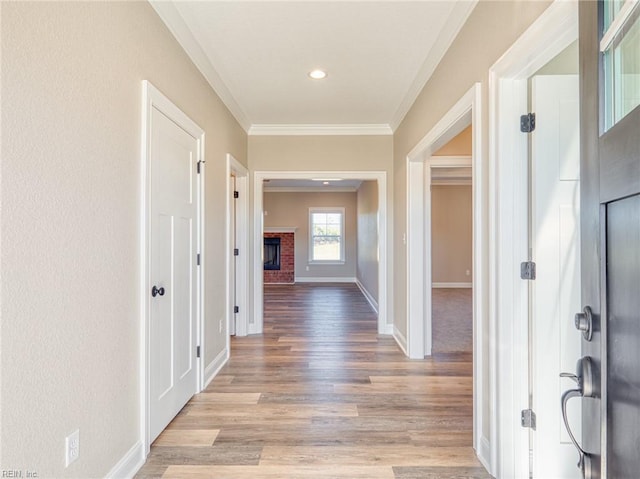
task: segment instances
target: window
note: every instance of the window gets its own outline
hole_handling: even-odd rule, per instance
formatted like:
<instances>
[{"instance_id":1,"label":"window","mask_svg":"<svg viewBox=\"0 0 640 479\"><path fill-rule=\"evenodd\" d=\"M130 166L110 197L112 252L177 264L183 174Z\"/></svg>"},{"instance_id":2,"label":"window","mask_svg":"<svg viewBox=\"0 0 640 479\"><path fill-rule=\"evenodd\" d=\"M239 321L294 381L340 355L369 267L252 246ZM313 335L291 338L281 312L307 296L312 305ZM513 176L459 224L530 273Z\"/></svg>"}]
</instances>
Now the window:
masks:
<instances>
[{"instance_id":1,"label":"window","mask_svg":"<svg viewBox=\"0 0 640 479\"><path fill-rule=\"evenodd\" d=\"M345 259L344 248L344 208L321 208L313 207L309 209L310 227L309 262L333 263L344 263Z\"/></svg>"},{"instance_id":2,"label":"window","mask_svg":"<svg viewBox=\"0 0 640 479\"><path fill-rule=\"evenodd\" d=\"M633 0L605 0L604 5L604 33L600 45L600 49L603 56L604 76L604 131L609 129L640 104L640 2Z\"/></svg>"}]
</instances>

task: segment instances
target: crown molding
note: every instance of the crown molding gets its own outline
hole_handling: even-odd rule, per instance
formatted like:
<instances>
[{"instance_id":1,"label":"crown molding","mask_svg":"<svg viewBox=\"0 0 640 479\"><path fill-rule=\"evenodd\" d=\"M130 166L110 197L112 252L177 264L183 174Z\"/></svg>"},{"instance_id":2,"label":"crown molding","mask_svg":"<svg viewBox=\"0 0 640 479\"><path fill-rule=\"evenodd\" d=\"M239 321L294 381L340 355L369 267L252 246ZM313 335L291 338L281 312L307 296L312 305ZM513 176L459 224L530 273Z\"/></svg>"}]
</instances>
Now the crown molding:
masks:
<instances>
[{"instance_id":1,"label":"crown molding","mask_svg":"<svg viewBox=\"0 0 640 479\"><path fill-rule=\"evenodd\" d=\"M451 45L466 22L479 0L471 0L467 1L458 1L450 14L444 27L438 36L434 45L431 49L419 71L391 120L389 124L391 130L395 132L405 117Z\"/></svg>"},{"instance_id":2,"label":"crown molding","mask_svg":"<svg viewBox=\"0 0 640 479\"><path fill-rule=\"evenodd\" d=\"M150 4L189 57L243 129L247 132L251 125L246 115L231 93L206 54L189 29L183 19L173 2L169 1L155 0L149 0Z\"/></svg>"},{"instance_id":3,"label":"crown molding","mask_svg":"<svg viewBox=\"0 0 640 479\"><path fill-rule=\"evenodd\" d=\"M268 193L322 193L357 192L358 189L355 187L333 187L329 186L319 187L271 187L263 186L263 192Z\"/></svg>"},{"instance_id":4,"label":"crown molding","mask_svg":"<svg viewBox=\"0 0 640 479\"><path fill-rule=\"evenodd\" d=\"M248 133L251 136L317 136L324 135L331 136L352 135L357 136L390 135L394 134L391 128L388 124L254 124L249 128Z\"/></svg>"}]
</instances>

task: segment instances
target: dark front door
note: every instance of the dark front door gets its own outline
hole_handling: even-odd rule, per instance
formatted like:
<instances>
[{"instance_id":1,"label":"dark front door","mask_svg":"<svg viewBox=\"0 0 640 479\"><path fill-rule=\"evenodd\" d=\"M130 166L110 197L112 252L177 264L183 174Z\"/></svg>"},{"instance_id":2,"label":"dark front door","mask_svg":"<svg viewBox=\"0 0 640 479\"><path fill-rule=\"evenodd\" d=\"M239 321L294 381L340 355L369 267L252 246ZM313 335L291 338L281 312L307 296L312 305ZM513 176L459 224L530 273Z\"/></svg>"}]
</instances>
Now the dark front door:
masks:
<instances>
[{"instance_id":1,"label":"dark front door","mask_svg":"<svg viewBox=\"0 0 640 479\"><path fill-rule=\"evenodd\" d=\"M583 422L581 446L584 450L583 466L585 477L619 479L639 478L640 472L640 106L640 5L630 2L600 1L596 2L580 2L581 179L581 238L582 302L593 311L593 335L585 334L582 343L582 352L592 367L593 384L580 384L583 394ZM582 321L582 329L587 329L587 314L576 318ZM583 370L582 381L589 381Z\"/></svg>"}]
</instances>

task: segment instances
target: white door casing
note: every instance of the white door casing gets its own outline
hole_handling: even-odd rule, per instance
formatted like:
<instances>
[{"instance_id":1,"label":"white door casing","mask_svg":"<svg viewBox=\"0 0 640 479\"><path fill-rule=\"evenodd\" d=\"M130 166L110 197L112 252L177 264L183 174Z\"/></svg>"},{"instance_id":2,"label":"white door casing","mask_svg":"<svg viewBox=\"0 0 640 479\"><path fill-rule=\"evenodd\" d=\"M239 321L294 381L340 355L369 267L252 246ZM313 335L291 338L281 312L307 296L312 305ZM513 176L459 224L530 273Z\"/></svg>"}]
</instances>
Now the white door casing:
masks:
<instances>
[{"instance_id":1,"label":"white door casing","mask_svg":"<svg viewBox=\"0 0 640 479\"><path fill-rule=\"evenodd\" d=\"M487 338L485 325L486 311L490 297L487 288L487 247L485 243L488 225L486 203L488 194L484 182L485 169L482 154L483 149L481 143L483 124L481 85L477 82L450 109L407 155L407 233L406 237L407 263L407 338L401 337L396 327L393 335L407 356L413 359L422 359L430 353L430 337L428 337L431 305L431 276L430 213L430 191L431 163L437 164L439 160L431 155L469 125L473 124L472 137L473 252L473 416L474 431L473 445L480 460L489 472L493 473L495 451L491 432L488 436L482 430L490 428L488 423L490 419L484 412L485 393L489 387L491 370L487 365L490 353L486 344Z\"/></svg>"},{"instance_id":2,"label":"white door casing","mask_svg":"<svg viewBox=\"0 0 640 479\"><path fill-rule=\"evenodd\" d=\"M248 332L249 304L248 288L249 284L249 259L248 196L248 170L231 155L227 153L226 157L227 167L227 189L226 196L227 200L226 211L227 245L226 249L227 269L227 332L240 336L246 336ZM238 256L234 256L233 251L236 247L239 252ZM233 313L236 305L239 309L238 313ZM234 198L234 190L238 192L238 197ZM229 341L227 337L227 351L229 351ZM230 179L233 175L233 183Z\"/></svg>"},{"instance_id":3,"label":"white door casing","mask_svg":"<svg viewBox=\"0 0 640 479\"><path fill-rule=\"evenodd\" d=\"M143 145L142 258L142 316L141 379L142 399L141 430L146 453L153 441L201 386L202 369L196 348L200 345L202 304L202 267L197 264L197 255L202 253L201 232L204 132L146 80L143 84Z\"/></svg>"},{"instance_id":4,"label":"white door casing","mask_svg":"<svg viewBox=\"0 0 640 479\"><path fill-rule=\"evenodd\" d=\"M526 135L520 132L519 116L527 112L527 80L577 38L577 3L555 0L490 69L489 74L489 214L489 287L491 292L489 306L489 324L491 351L489 369L491 376L491 442L496 445L492 459L494 466L492 473L497 477L529 478L529 430L522 427L520 413L528 405L528 335L527 330L528 282L520 279L520 263L527 260L528 248L527 186L528 182L527 158L528 152Z\"/></svg>"},{"instance_id":5,"label":"white door casing","mask_svg":"<svg viewBox=\"0 0 640 479\"><path fill-rule=\"evenodd\" d=\"M233 193L236 192L236 177L232 174L228 177L229 185L229 189L231 196L228 200L229 202L229 242L232 255L230 259L228 284L229 282L228 309L229 313L228 318L229 324L228 331L231 336L236 335L236 314L235 309L237 304L236 300L238 288L236 279L237 261L238 256L234 255L237 248L236 221L236 200Z\"/></svg>"},{"instance_id":6,"label":"white door casing","mask_svg":"<svg viewBox=\"0 0 640 479\"><path fill-rule=\"evenodd\" d=\"M531 93L532 109L536 116L536 129L531 133L532 175L532 239L533 259L536 264L536 278L532 285L532 381L532 407L537 416L536 430L533 434L533 478L556 477L566 479L578 479L582 476L576 466L577 456L561 418L560 399L562 392L575 386L570 379L558 377L561 372L574 372L577 360L581 357L581 336L576 331L572 321L574 312L580 310L580 172L578 75L573 75L533 76ZM569 410L569 421L577 438L581 433L580 402L575 402Z\"/></svg>"},{"instance_id":7,"label":"white door casing","mask_svg":"<svg viewBox=\"0 0 640 479\"><path fill-rule=\"evenodd\" d=\"M387 173L383 171L254 171L253 176L254 183L253 190L253 304L253 322L248 327L248 334L263 334L263 303L264 299L263 292L263 236L264 232L263 215L263 181L270 179L303 179L326 178L368 180L377 181L378 191L378 242L379 266L378 329L378 334L392 334L392 325L387 323L389 305L387 300L390 289L390 279L387 273L388 269L388 262L392 252L387 220L387 205L388 201L387 182Z\"/></svg>"}]
</instances>

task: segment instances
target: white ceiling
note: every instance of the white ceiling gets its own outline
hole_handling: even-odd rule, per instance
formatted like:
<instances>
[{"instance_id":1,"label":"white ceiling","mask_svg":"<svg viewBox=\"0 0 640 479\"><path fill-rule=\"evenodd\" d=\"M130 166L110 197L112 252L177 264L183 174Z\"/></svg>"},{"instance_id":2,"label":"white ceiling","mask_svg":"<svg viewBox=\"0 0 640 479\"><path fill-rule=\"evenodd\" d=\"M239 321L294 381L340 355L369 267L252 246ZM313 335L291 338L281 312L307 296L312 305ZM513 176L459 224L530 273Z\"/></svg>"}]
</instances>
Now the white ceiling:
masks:
<instances>
[{"instance_id":1,"label":"white ceiling","mask_svg":"<svg viewBox=\"0 0 640 479\"><path fill-rule=\"evenodd\" d=\"M362 1L179 1L151 0L152 5L245 130L253 134L305 133L389 134L397 127L467 18L477 0ZM324 81L311 80L306 74L314 68L325 68L329 75Z\"/></svg>"}]
</instances>

